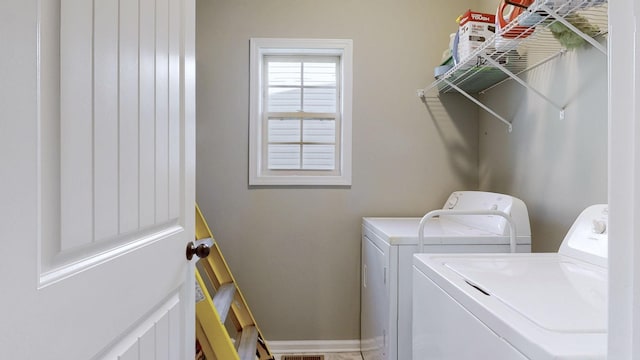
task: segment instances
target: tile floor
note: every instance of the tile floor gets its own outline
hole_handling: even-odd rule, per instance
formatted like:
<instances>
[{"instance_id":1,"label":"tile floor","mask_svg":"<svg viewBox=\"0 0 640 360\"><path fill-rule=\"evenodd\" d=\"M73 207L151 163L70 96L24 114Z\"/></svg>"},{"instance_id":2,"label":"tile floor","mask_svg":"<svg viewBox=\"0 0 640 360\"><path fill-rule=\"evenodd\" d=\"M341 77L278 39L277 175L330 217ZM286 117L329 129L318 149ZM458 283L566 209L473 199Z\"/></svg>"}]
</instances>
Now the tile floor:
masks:
<instances>
[{"instance_id":1,"label":"tile floor","mask_svg":"<svg viewBox=\"0 0 640 360\"><path fill-rule=\"evenodd\" d=\"M325 356L324 360L362 360L362 358L359 352L354 352L356 353L332 353L324 354ZM275 358L275 360L280 360L282 356L282 355L278 354L274 354ZM302 355L300 354L294 354L297 355Z\"/></svg>"}]
</instances>

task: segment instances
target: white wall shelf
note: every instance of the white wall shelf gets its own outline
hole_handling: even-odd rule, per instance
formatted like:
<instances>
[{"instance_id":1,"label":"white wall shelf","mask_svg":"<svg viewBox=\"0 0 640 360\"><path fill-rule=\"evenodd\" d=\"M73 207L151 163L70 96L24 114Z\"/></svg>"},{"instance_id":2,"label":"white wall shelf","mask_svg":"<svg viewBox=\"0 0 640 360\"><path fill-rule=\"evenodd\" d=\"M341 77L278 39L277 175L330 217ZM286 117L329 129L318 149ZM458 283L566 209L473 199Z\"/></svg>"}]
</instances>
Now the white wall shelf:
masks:
<instances>
[{"instance_id":1,"label":"white wall shelf","mask_svg":"<svg viewBox=\"0 0 640 360\"><path fill-rule=\"evenodd\" d=\"M512 131L511 122L484 104L474 95L483 93L511 79L515 80L527 89L544 99L559 111L560 118L564 118L565 104L559 104L527 83L521 75L565 53L567 49L554 36L551 30L563 25L581 38L580 42L588 46L593 46L606 55L608 50L601 40L608 34L608 7L607 0L538 0L513 22L500 29L479 48L466 57L424 89L418 90L417 94L424 102L428 96L438 96L449 93L460 93L504 123ZM522 25L530 26L531 31L523 31L520 36L507 40L503 35L510 34L523 29Z\"/></svg>"}]
</instances>

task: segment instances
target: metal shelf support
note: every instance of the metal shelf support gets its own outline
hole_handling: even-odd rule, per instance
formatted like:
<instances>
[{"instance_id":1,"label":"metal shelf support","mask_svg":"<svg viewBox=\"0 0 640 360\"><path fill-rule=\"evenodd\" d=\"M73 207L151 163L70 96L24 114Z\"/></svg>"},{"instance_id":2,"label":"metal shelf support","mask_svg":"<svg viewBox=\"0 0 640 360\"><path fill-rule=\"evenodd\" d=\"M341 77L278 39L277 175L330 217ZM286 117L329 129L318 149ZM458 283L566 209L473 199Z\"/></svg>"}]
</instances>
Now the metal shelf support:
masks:
<instances>
[{"instance_id":1,"label":"metal shelf support","mask_svg":"<svg viewBox=\"0 0 640 360\"><path fill-rule=\"evenodd\" d=\"M498 68L506 74L511 78L520 84L528 90L536 94L543 99L553 106L561 112L561 118L563 117L562 112L564 111L564 107L560 106L551 99L539 91L534 88L501 64L496 61L489 56L481 53L480 56L495 67Z\"/></svg>"},{"instance_id":2,"label":"metal shelf support","mask_svg":"<svg viewBox=\"0 0 640 360\"><path fill-rule=\"evenodd\" d=\"M508 126L508 131L511 132L513 128L510 122L480 101L463 90L448 80L443 78L443 82L455 89L458 92L476 104L489 113Z\"/></svg>"}]
</instances>

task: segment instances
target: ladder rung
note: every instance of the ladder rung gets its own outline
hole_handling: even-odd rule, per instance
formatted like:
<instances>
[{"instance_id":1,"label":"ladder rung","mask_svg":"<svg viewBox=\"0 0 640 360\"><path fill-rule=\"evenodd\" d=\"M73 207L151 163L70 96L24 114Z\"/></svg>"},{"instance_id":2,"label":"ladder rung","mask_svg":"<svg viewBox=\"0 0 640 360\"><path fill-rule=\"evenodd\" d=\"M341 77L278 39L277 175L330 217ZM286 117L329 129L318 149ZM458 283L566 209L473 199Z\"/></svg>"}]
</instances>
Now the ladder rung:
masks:
<instances>
[{"instance_id":1,"label":"ladder rung","mask_svg":"<svg viewBox=\"0 0 640 360\"><path fill-rule=\"evenodd\" d=\"M257 356L261 360L274 360L274 356L270 352L266 342L257 325L238 286L237 286L229 268L219 248L215 243L213 236L199 208L196 203L195 239L200 239L196 242L196 247L203 243L210 246L210 253L207 259L196 263L197 270L195 275L206 301L196 302L196 321L197 339L203 346L206 358L226 360L232 359L243 360L256 360ZM235 345L230 337L230 332L236 336Z\"/></svg>"},{"instance_id":2,"label":"ladder rung","mask_svg":"<svg viewBox=\"0 0 640 360\"><path fill-rule=\"evenodd\" d=\"M258 332L255 326L251 325L243 328L242 330L238 347L238 354L240 360L255 360L256 356L256 352L258 339Z\"/></svg>"},{"instance_id":3,"label":"ladder rung","mask_svg":"<svg viewBox=\"0 0 640 360\"><path fill-rule=\"evenodd\" d=\"M233 301L236 289L234 283L228 283L220 286L217 291L212 300L217 311L221 321L223 322L225 321L230 308Z\"/></svg>"}]
</instances>

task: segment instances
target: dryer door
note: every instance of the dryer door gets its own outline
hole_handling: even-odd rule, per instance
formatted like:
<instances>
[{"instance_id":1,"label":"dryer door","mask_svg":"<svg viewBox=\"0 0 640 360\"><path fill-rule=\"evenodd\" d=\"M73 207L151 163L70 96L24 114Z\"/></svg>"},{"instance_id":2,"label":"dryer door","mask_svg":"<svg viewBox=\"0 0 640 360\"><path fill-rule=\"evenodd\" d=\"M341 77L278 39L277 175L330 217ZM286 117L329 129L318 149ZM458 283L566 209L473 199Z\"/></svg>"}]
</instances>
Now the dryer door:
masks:
<instances>
[{"instance_id":1,"label":"dryer door","mask_svg":"<svg viewBox=\"0 0 640 360\"><path fill-rule=\"evenodd\" d=\"M387 275L389 251L389 247L380 247L371 239L374 235L365 233L362 238L362 268L361 291L361 346L362 354L365 360L374 359L381 359L388 360L389 353L387 337L389 332L388 326L390 313L389 292Z\"/></svg>"}]
</instances>

